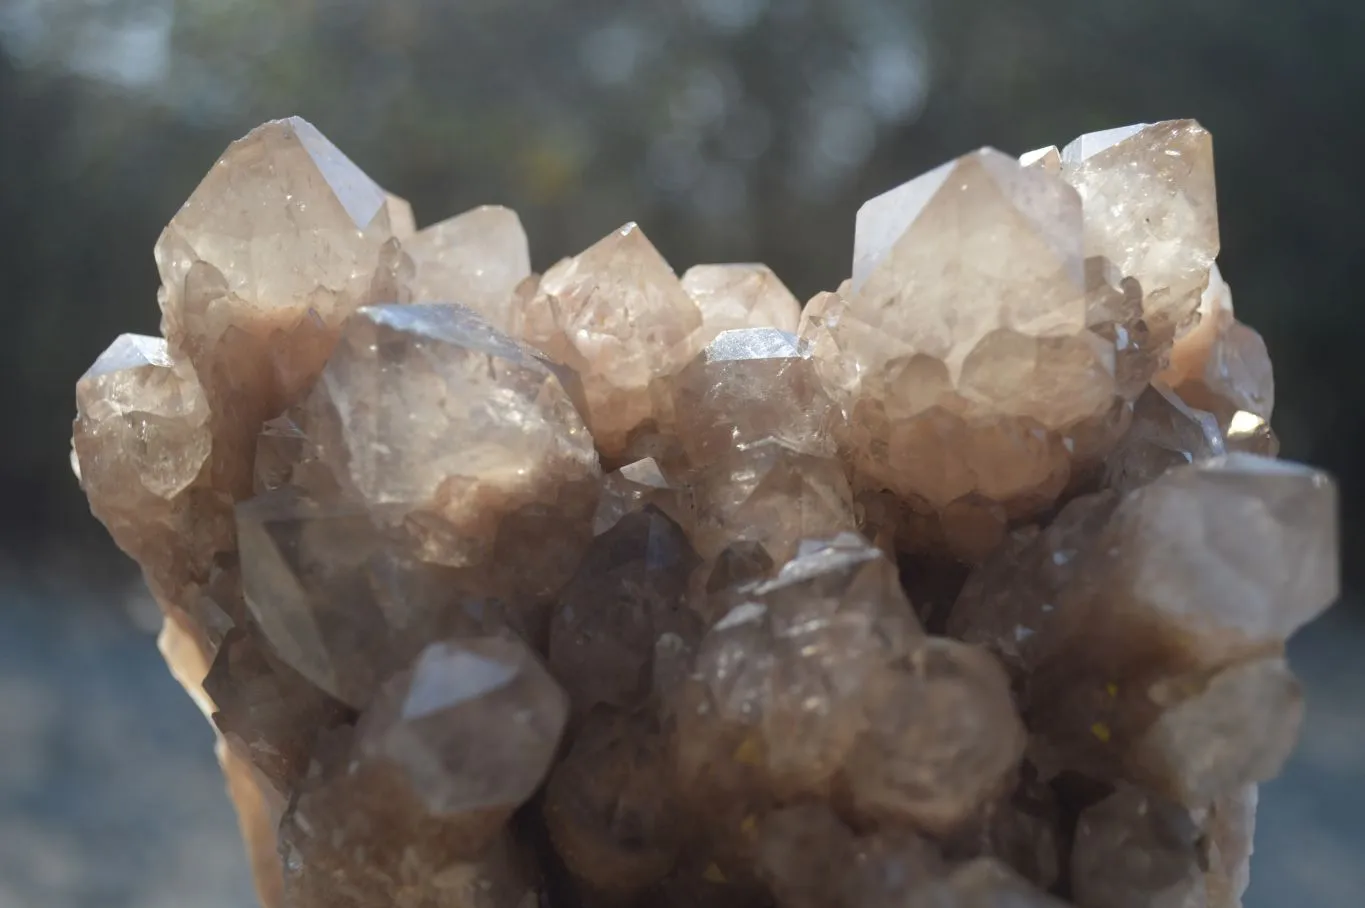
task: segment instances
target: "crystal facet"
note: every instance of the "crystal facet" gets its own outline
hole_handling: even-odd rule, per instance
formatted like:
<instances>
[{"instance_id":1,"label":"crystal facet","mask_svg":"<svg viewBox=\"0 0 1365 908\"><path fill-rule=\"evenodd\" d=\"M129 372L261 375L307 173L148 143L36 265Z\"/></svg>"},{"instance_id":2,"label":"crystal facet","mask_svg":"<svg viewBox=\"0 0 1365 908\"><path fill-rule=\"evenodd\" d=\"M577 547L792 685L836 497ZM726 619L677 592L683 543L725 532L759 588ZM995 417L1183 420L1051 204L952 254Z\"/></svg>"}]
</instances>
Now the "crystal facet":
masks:
<instances>
[{"instance_id":1,"label":"crystal facet","mask_svg":"<svg viewBox=\"0 0 1365 908\"><path fill-rule=\"evenodd\" d=\"M489 205L417 231L410 204L380 188L304 120L269 122L230 147L165 229L156 247L164 337L120 336L77 383L71 463L96 515L140 566L165 617L158 644L173 675L209 719L264 908L1061 908L1239 908L1249 880L1258 785L1280 771L1294 746L1305 707L1284 644L1338 595L1335 485L1319 470L1275 460L1273 375L1264 341L1236 317L1221 273L1210 136L1191 120L1119 128L1014 157L984 148L868 201L857 215L851 276L802 307L763 264L696 265L680 279L633 223L537 276L518 215Z\"/></svg>"}]
</instances>

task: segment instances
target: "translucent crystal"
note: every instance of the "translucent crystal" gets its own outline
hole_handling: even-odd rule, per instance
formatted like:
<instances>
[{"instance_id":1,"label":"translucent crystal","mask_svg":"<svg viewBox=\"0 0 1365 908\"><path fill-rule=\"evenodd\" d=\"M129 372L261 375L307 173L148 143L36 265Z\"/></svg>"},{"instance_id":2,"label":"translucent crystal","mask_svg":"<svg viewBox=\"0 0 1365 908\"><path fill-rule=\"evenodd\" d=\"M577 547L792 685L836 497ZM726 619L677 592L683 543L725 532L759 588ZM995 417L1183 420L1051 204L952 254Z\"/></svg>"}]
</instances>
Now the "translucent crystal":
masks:
<instances>
[{"instance_id":1,"label":"translucent crystal","mask_svg":"<svg viewBox=\"0 0 1365 908\"><path fill-rule=\"evenodd\" d=\"M581 380L580 403L596 443L605 456L615 457L625 450L631 431L657 416L649 389L653 380L675 374L693 357L693 335L701 325L701 313L668 265L635 224L628 224L575 257L562 261L544 273L537 296L525 310L522 337L577 372Z\"/></svg>"},{"instance_id":2,"label":"translucent crystal","mask_svg":"<svg viewBox=\"0 0 1365 908\"><path fill-rule=\"evenodd\" d=\"M1268 657L1235 664L1208 675L1171 679L1153 686L1150 695L1162 712L1139 740L1128 759L1134 776L1182 803L1198 806L1235 793L1250 784L1268 780L1278 774L1296 743L1303 714L1301 686L1281 657Z\"/></svg>"},{"instance_id":3,"label":"translucent crystal","mask_svg":"<svg viewBox=\"0 0 1365 908\"><path fill-rule=\"evenodd\" d=\"M729 450L693 480L697 525L694 540L701 555L713 559L726 545L741 540L761 543L778 564L792 557L802 539L819 537L857 528L852 496L842 464L830 458L811 455L772 439Z\"/></svg>"},{"instance_id":4,"label":"translucent crystal","mask_svg":"<svg viewBox=\"0 0 1365 908\"><path fill-rule=\"evenodd\" d=\"M600 497L593 523L594 535L606 532L627 514L652 504L680 525L691 526L691 509L684 490L678 482L669 479L654 459L648 457L627 464L603 477Z\"/></svg>"},{"instance_id":5,"label":"translucent crystal","mask_svg":"<svg viewBox=\"0 0 1365 908\"><path fill-rule=\"evenodd\" d=\"M499 829L514 810L531 797L549 771L569 712L564 692L525 643L510 635L483 637L462 637L429 644L409 670L389 680L359 721L352 753L364 772L391 777L430 816L471 829Z\"/></svg>"},{"instance_id":6,"label":"translucent crystal","mask_svg":"<svg viewBox=\"0 0 1365 908\"><path fill-rule=\"evenodd\" d=\"M1211 136L1193 120L1180 120L1122 128L1080 137L1063 149L1062 176L1077 189L1084 203L1086 255L1103 255L1115 263L1123 274L1134 278L1142 285L1145 315L1156 326L1177 326L1190 319L1207 284L1209 270L1220 247Z\"/></svg>"},{"instance_id":7,"label":"translucent crystal","mask_svg":"<svg viewBox=\"0 0 1365 908\"><path fill-rule=\"evenodd\" d=\"M217 707L212 720L231 748L236 748L285 798L307 769L316 735L325 727L342 723L346 718L344 709L274 657L264 643L236 628L227 635L204 682L204 689Z\"/></svg>"},{"instance_id":8,"label":"translucent crystal","mask_svg":"<svg viewBox=\"0 0 1365 908\"><path fill-rule=\"evenodd\" d=\"M765 265L754 263L695 265L682 276L682 287L699 307L702 323L701 332L695 341L697 347L703 347L722 331L747 328L773 328L787 332L795 332L800 317L801 305L776 275Z\"/></svg>"},{"instance_id":9,"label":"translucent crystal","mask_svg":"<svg viewBox=\"0 0 1365 908\"><path fill-rule=\"evenodd\" d=\"M1135 402L1130 427L1106 460L1104 484L1122 493L1146 484L1173 467L1225 454L1224 441L1216 419L1211 414L1191 409L1170 390L1154 383Z\"/></svg>"},{"instance_id":10,"label":"translucent crystal","mask_svg":"<svg viewBox=\"0 0 1365 908\"><path fill-rule=\"evenodd\" d=\"M723 331L676 378L674 403L676 430L691 461L698 465L711 464L736 447L773 438L795 450L826 456L835 454L834 427L840 415L819 381L809 345L792 334L771 327Z\"/></svg>"},{"instance_id":11,"label":"translucent crystal","mask_svg":"<svg viewBox=\"0 0 1365 908\"><path fill-rule=\"evenodd\" d=\"M1047 146L1026 153L1020 156L1020 163L1025 167L1040 169L1053 174L1060 174L1062 162L1060 152L1056 146Z\"/></svg>"},{"instance_id":12,"label":"translucent crystal","mask_svg":"<svg viewBox=\"0 0 1365 908\"><path fill-rule=\"evenodd\" d=\"M873 481L905 498L925 500L936 510L975 492L1005 505L1012 514L1033 513L1051 503L1066 484L1074 454L1063 444L1065 433L1110 412L1117 393L1114 342L1090 331L1082 246L1081 203L1075 192L1056 176L987 148L958 159L866 203L859 212L851 297L830 328L829 346L852 364L841 369L844 376L857 376L852 395L850 439L854 464Z\"/></svg>"},{"instance_id":13,"label":"translucent crystal","mask_svg":"<svg viewBox=\"0 0 1365 908\"><path fill-rule=\"evenodd\" d=\"M516 212L500 206L483 206L425 228L403 241L402 248L412 259L416 273L410 287L413 301L455 302L478 312L500 331L516 334L518 314L513 309L514 289L531 274L528 240Z\"/></svg>"},{"instance_id":14,"label":"translucent crystal","mask_svg":"<svg viewBox=\"0 0 1365 908\"><path fill-rule=\"evenodd\" d=\"M1005 789L1025 747L1024 729L1015 712L1007 677L993 658L983 650L946 639L926 638L914 645L902 662L876 673L868 683L867 728L848 761L846 781L856 810L866 818L906 822L927 830L946 833L966 820L981 803Z\"/></svg>"},{"instance_id":15,"label":"translucent crystal","mask_svg":"<svg viewBox=\"0 0 1365 908\"><path fill-rule=\"evenodd\" d=\"M1215 265L1211 273L1209 286L1200 301L1200 325L1178 341L1171 352L1170 367L1161 375L1189 405L1212 412L1229 435L1234 421L1239 422L1239 435L1251 435L1262 429L1271 417L1274 405L1274 385L1273 370L1264 340L1253 328L1235 319L1230 290Z\"/></svg>"},{"instance_id":16,"label":"translucent crystal","mask_svg":"<svg viewBox=\"0 0 1365 908\"><path fill-rule=\"evenodd\" d=\"M170 222L156 244L156 259L162 282L163 331L173 350L187 353L216 406L226 408L232 395L245 423L249 412L273 416L308 385L324 363L334 331L354 309L385 295L381 256L396 233L390 217L396 210L386 193L310 124L298 117L266 123L230 146Z\"/></svg>"},{"instance_id":17,"label":"translucent crystal","mask_svg":"<svg viewBox=\"0 0 1365 908\"><path fill-rule=\"evenodd\" d=\"M560 371L528 349L497 331L470 310L451 304L367 307L348 322L337 349L303 409L303 428L337 479L382 522L402 522L420 538L424 558L458 566L486 559L502 516L531 504L555 505L575 483L594 486L598 468L592 441L565 391ZM590 510L577 519L590 520Z\"/></svg>"},{"instance_id":18,"label":"translucent crystal","mask_svg":"<svg viewBox=\"0 0 1365 908\"><path fill-rule=\"evenodd\" d=\"M854 534L846 534L822 544L809 544L770 581L746 590L744 601L714 626L699 647L695 671L678 712L681 772L694 788L728 797L727 787L752 774L754 786L782 793L821 792L844 765L867 721L864 714L869 676L904 652L919 633L918 624L901 590L894 566Z\"/></svg>"},{"instance_id":19,"label":"translucent crystal","mask_svg":"<svg viewBox=\"0 0 1365 908\"><path fill-rule=\"evenodd\" d=\"M549 664L568 691L577 713L584 714L594 706L630 707L640 704L649 692L655 646L661 635L669 632L691 641L700 636L700 619L686 607L689 578L698 561L682 530L663 513L651 507L627 515L593 541L575 575L559 595L549 629Z\"/></svg>"}]
</instances>

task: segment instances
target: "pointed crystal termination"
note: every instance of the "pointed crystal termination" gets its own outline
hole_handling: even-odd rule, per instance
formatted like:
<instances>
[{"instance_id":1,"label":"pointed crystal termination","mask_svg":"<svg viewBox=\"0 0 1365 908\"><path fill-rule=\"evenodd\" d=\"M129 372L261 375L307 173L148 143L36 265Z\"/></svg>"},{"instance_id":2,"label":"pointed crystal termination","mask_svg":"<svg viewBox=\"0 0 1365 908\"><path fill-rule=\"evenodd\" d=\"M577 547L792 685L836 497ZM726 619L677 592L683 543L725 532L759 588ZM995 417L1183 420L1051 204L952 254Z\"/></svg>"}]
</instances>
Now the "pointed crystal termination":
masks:
<instances>
[{"instance_id":1,"label":"pointed crystal termination","mask_svg":"<svg viewBox=\"0 0 1365 908\"><path fill-rule=\"evenodd\" d=\"M1084 276L1080 198L1060 178L988 149L958 159L866 203L859 212L852 286L849 304L829 330L838 354L854 362L844 372L860 376L851 408L850 444L855 467L873 483L938 510L972 492L1005 505L1013 517L1034 513L1050 504L1066 483L1072 457L1063 443L1068 433L1111 412L1117 395L1114 344L1089 331ZM1012 438L1020 453L1002 457Z\"/></svg>"},{"instance_id":2,"label":"pointed crystal termination","mask_svg":"<svg viewBox=\"0 0 1365 908\"><path fill-rule=\"evenodd\" d=\"M917 642L903 661L872 676L866 715L868 727L848 761L845 778L858 814L871 821L907 822L921 829L945 835L966 821L980 804L1008 789L1025 747L1025 729L1016 715L1006 673L985 650L942 638L926 638Z\"/></svg>"},{"instance_id":3,"label":"pointed crystal termination","mask_svg":"<svg viewBox=\"0 0 1365 908\"><path fill-rule=\"evenodd\" d=\"M736 447L774 438L795 450L826 457L835 456L835 425L839 418L838 409L820 383L809 344L793 334L772 327L723 331L676 377L674 396L676 431L693 465L704 466L713 463Z\"/></svg>"},{"instance_id":4,"label":"pointed crystal termination","mask_svg":"<svg viewBox=\"0 0 1365 908\"><path fill-rule=\"evenodd\" d=\"M692 338L703 322L697 305L685 292L671 268L636 225L628 224L572 259L565 259L547 271L541 281L538 294L523 313L522 338L578 372L581 382L580 405L603 457L614 458L625 452L631 431L658 416L650 391L651 382L677 373L693 356Z\"/></svg>"},{"instance_id":5,"label":"pointed crystal termination","mask_svg":"<svg viewBox=\"0 0 1365 908\"><path fill-rule=\"evenodd\" d=\"M750 328L773 328L787 332L796 332L802 306L770 268L761 264L735 264L695 265L682 276L682 286L697 305L701 313L702 327L694 341L696 348L703 348L723 331Z\"/></svg>"},{"instance_id":6,"label":"pointed crystal termination","mask_svg":"<svg viewBox=\"0 0 1365 908\"><path fill-rule=\"evenodd\" d=\"M240 504L236 512L245 599L254 619L276 653L289 666L324 691L355 708L365 707L383 678L403 667L442 627L442 621L460 596L451 570L421 562L413 556L410 546L377 528L363 507L320 504L288 486Z\"/></svg>"},{"instance_id":7,"label":"pointed crystal termination","mask_svg":"<svg viewBox=\"0 0 1365 908\"><path fill-rule=\"evenodd\" d=\"M123 550L137 560L162 607L194 611L199 585L208 582L213 552L232 548L230 505L210 487L213 439L209 403L191 369L173 362L163 339L127 334L116 339L76 384L77 414L73 428L73 451L92 510ZM193 620L196 636L209 621Z\"/></svg>"},{"instance_id":8,"label":"pointed crystal termination","mask_svg":"<svg viewBox=\"0 0 1365 908\"><path fill-rule=\"evenodd\" d=\"M517 313L513 311L514 289L531 274L528 240L516 212L500 206L483 206L423 229L403 242L402 247L414 262L415 276L411 285L413 302L456 302L482 314L496 329L515 335Z\"/></svg>"},{"instance_id":9,"label":"pointed crystal termination","mask_svg":"<svg viewBox=\"0 0 1365 908\"><path fill-rule=\"evenodd\" d=\"M1122 494L1156 479L1173 467L1225 454L1224 441L1216 419L1211 414L1192 409L1170 390L1159 384L1153 384L1135 401L1130 428L1106 460L1103 484Z\"/></svg>"},{"instance_id":10,"label":"pointed crystal termination","mask_svg":"<svg viewBox=\"0 0 1365 908\"><path fill-rule=\"evenodd\" d=\"M694 674L682 692L677 712L680 773L686 785L705 803L731 805L734 797L769 792L780 797L823 792L844 765L865 725L864 710L869 676L907 650L921 631L890 562L853 533L820 543L811 542L770 581L747 589L744 601L713 627L699 647Z\"/></svg>"},{"instance_id":11,"label":"pointed crystal termination","mask_svg":"<svg viewBox=\"0 0 1365 908\"><path fill-rule=\"evenodd\" d=\"M580 729L568 754L557 764L549 780L542 812L556 850L574 877L592 893L612 899L631 898L663 879L675 866L682 844L681 814L672 783L672 754L666 734L646 712L629 716L608 711L595 711Z\"/></svg>"},{"instance_id":12,"label":"pointed crystal termination","mask_svg":"<svg viewBox=\"0 0 1365 908\"><path fill-rule=\"evenodd\" d=\"M1055 145L1033 150L1020 156L1020 164L1027 168L1035 168L1057 175L1061 174L1062 160L1058 149Z\"/></svg>"},{"instance_id":13,"label":"pointed crystal termination","mask_svg":"<svg viewBox=\"0 0 1365 908\"><path fill-rule=\"evenodd\" d=\"M550 625L549 664L568 691L577 715L584 715L596 705L627 709L641 704L649 692L654 651L661 635L672 633L687 641L701 637L701 618L686 607L689 580L698 560L681 528L660 511L651 507L626 515L610 529L594 539L577 572L558 597Z\"/></svg>"},{"instance_id":14,"label":"pointed crystal termination","mask_svg":"<svg viewBox=\"0 0 1365 908\"><path fill-rule=\"evenodd\" d=\"M1084 203L1086 254L1110 258L1124 275L1138 279L1144 294L1144 313L1154 330L1168 335L1192 319L1219 247L1212 141L1208 132L1192 120L1183 120L1133 126L1082 136L1064 148L1062 176L1078 190Z\"/></svg>"},{"instance_id":15,"label":"pointed crystal termination","mask_svg":"<svg viewBox=\"0 0 1365 908\"><path fill-rule=\"evenodd\" d=\"M627 464L603 476L601 494L594 518L593 531L596 536L606 532L627 514L653 505L683 527L690 527L693 522L690 505L684 488L675 480L669 478L653 458L648 457Z\"/></svg>"},{"instance_id":16,"label":"pointed crystal termination","mask_svg":"<svg viewBox=\"0 0 1365 908\"><path fill-rule=\"evenodd\" d=\"M564 692L524 642L509 636L456 638L427 646L410 670L390 680L358 722L354 751L361 774L370 773L406 793L422 814L444 821L452 834L473 843L466 853L479 853L487 836L499 829L515 809L530 798L549 771L567 718L568 702Z\"/></svg>"},{"instance_id":17,"label":"pointed crystal termination","mask_svg":"<svg viewBox=\"0 0 1365 908\"><path fill-rule=\"evenodd\" d=\"M366 307L349 320L333 357L303 408L303 428L339 482L383 524L403 524L418 540L425 560L461 566L487 559L502 517L522 507L564 505L565 537L591 518L598 468L592 440L566 393L557 368L526 347L501 334L468 309L450 303ZM590 490L581 495L570 494L577 485Z\"/></svg>"},{"instance_id":18,"label":"pointed crystal termination","mask_svg":"<svg viewBox=\"0 0 1365 908\"><path fill-rule=\"evenodd\" d=\"M1274 408L1274 381L1272 365L1263 338L1253 329L1235 319L1231 292L1215 264L1211 270L1209 286L1201 298L1199 324L1176 343L1171 352L1170 367L1160 375L1188 405L1212 412L1228 437L1230 448L1273 456L1279 449L1268 426Z\"/></svg>"},{"instance_id":19,"label":"pointed crystal termination","mask_svg":"<svg viewBox=\"0 0 1365 908\"><path fill-rule=\"evenodd\" d=\"M697 523L693 539L701 556L711 561L728 545L742 540L762 544L778 565L794 556L802 540L825 537L857 528L851 491L842 464L832 458L803 453L778 440L769 439L729 450L692 481Z\"/></svg>"},{"instance_id":20,"label":"pointed crystal termination","mask_svg":"<svg viewBox=\"0 0 1365 908\"><path fill-rule=\"evenodd\" d=\"M163 331L173 350L190 356L217 409L249 404L271 417L303 390L321 368L337 326L358 306L377 301L373 293L384 247L395 235L391 214L403 216L383 190L308 122L296 117L267 123L231 145L165 229L155 247L162 286Z\"/></svg>"}]
</instances>

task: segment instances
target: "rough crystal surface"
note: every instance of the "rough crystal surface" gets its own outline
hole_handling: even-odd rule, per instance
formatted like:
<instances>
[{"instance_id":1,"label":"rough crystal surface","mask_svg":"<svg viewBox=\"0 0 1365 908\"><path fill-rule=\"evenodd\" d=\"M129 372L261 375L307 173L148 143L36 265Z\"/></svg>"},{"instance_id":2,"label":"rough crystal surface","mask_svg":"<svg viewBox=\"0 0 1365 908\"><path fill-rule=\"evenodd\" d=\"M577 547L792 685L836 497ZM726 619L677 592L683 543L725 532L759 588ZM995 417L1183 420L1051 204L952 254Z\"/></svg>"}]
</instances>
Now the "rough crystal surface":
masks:
<instances>
[{"instance_id":1,"label":"rough crystal surface","mask_svg":"<svg viewBox=\"0 0 1365 908\"><path fill-rule=\"evenodd\" d=\"M680 758L683 775L701 789L721 788L722 798L735 776L757 775L759 784L780 795L822 792L844 765L868 722L869 678L904 652L919 634L918 623L901 590L893 567L880 552L851 533L806 547L771 580L748 589L743 602L716 624L699 646L695 670L678 713Z\"/></svg>"},{"instance_id":2,"label":"rough crystal surface","mask_svg":"<svg viewBox=\"0 0 1365 908\"><path fill-rule=\"evenodd\" d=\"M489 205L417 231L409 203L381 189L304 120L269 122L229 148L164 231L156 247L164 337L120 336L77 383L71 462L96 515L140 566L166 617L158 643L172 673L211 721L264 908L1058 908L1238 908L1249 880L1258 787L1286 762L1303 717L1302 692L1285 659L1285 640L1337 595L1336 489L1321 471L1275 460L1273 375L1264 341L1236 316L1214 259L1219 247L1210 137L1192 120L1120 127L1014 158L984 148L868 201L857 215L851 276L804 307L763 264L697 265L680 279L634 224L536 276L517 214Z\"/></svg>"},{"instance_id":3,"label":"rough crystal surface","mask_svg":"<svg viewBox=\"0 0 1365 908\"><path fill-rule=\"evenodd\" d=\"M523 312L522 337L578 372L580 405L599 448L609 458L624 452L632 430L658 416L650 391L652 381L675 374L692 358L695 332L701 327L701 311L683 288L671 268L637 226L629 223L574 258L563 260L544 273L537 295Z\"/></svg>"},{"instance_id":4,"label":"rough crystal surface","mask_svg":"<svg viewBox=\"0 0 1365 908\"><path fill-rule=\"evenodd\" d=\"M798 451L827 456L835 454L835 428L840 415L816 374L809 344L793 334L772 327L723 331L681 372L676 381L674 401L676 431L691 462L697 465L711 464L735 448L773 438Z\"/></svg>"},{"instance_id":5,"label":"rough crystal surface","mask_svg":"<svg viewBox=\"0 0 1365 908\"><path fill-rule=\"evenodd\" d=\"M359 721L353 753L365 769L392 776L427 815L497 827L536 790L553 760L567 717L568 705L565 693L526 644L512 635L456 638L426 646L410 669L390 679Z\"/></svg>"},{"instance_id":6,"label":"rough crystal surface","mask_svg":"<svg viewBox=\"0 0 1365 908\"><path fill-rule=\"evenodd\" d=\"M626 515L610 529L595 538L576 574L559 595L550 625L549 664L566 687L577 712L584 713L598 705L622 708L638 705L649 692L653 657L658 638L668 632L693 641L700 635L699 618L686 606L689 579L697 559L681 528L656 508L648 508Z\"/></svg>"},{"instance_id":7,"label":"rough crystal surface","mask_svg":"<svg viewBox=\"0 0 1365 908\"><path fill-rule=\"evenodd\" d=\"M1134 126L1083 136L1064 148L1062 176L1077 188L1084 203L1086 254L1105 256L1142 285L1145 315L1156 325L1177 326L1191 319L1209 279L1209 270L1220 248L1211 135L1192 119Z\"/></svg>"},{"instance_id":8,"label":"rough crystal surface","mask_svg":"<svg viewBox=\"0 0 1365 908\"><path fill-rule=\"evenodd\" d=\"M1071 865L1072 888L1077 904L1083 908L1200 908L1208 904L1200 853L1201 828L1186 809L1126 785L1102 801L1083 811L1078 821Z\"/></svg>"},{"instance_id":9,"label":"rough crystal surface","mask_svg":"<svg viewBox=\"0 0 1365 908\"><path fill-rule=\"evenodd\" d=\"M972 493L1001 504L1014 514L1031 515L1052 502L1065 486L1076 458L1089 453L1072 438L1106 419L1118 396L1114 341L1090 331L1082 238L1082 205L1078 194L1055 175L986 148L952 162L867 202L859 212L851 293L845 308L819 327L832 354L853 362L833 372L856 377L856 386L848 389L852 460L868 482L941 511L954 501Z\"/></svg>"},{"instance_id":10,"label":"rough crystal surface","mask_svg":"<svg viewBox=\"0 0 1365 908\"><path fill-rule=\"evenodd\" d=\"M866 731L849 759L847 781L856 811L867 818L907 822L926 830L941 833L952 831L993 794L1002 793L1025 748L1025 732L1015 712L1006 674L986 651L948 639L927 638L914 645L903 660L871 678Z\"/></svg>"},{"instance_id":11,"label":"rough crystal surface","mask_svg":"<svg viewBox=\"0 0 1365 908\"><path fill-rule=\"evenodd\" d=\"M796 331L802 306L777 276L765 265L754 263L695 265L682 276L682 286L698 306L702 322L701 333L695 344L701 348L723 331L746 328L774 328L788 332Z\"/></svg>"},{"instance_id":12,"label":"rough crystal surface","mask_svg":"<svg viewBox=\"0 0 1365 908\"><path fill-rule=\"evenodd\" d=\"M531 274L528 240L516 212L500 206L483 206L425 228L404 240L401 247L412 259L414 270L410 291L413 302L436 301L460 303L481 314L495 327L505 332L516 333L518 313L513 306L515 288Z\"/></svg>"}]
</instances>

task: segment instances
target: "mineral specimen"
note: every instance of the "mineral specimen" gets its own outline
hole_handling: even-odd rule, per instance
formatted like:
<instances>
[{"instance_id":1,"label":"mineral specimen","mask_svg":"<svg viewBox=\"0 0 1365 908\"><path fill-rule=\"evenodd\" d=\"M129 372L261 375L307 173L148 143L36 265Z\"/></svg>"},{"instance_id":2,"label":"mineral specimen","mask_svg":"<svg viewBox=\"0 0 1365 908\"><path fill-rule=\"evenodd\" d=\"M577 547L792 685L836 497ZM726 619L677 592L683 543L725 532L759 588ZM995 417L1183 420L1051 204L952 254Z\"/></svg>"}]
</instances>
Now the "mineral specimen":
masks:
<instances>
[{"instance_id":1,"label":"mineral specimen","mask_svg":"<svg viewBox=\"0 0 1365 908\"><path fill-rule=\"evenodd\" d=\"M407 202L382 190L305 121L269 122L227 150L156 243L164 338L120 336L78 382L72 461L95 514L140 566L166 617L159 644L173 673L210 718L265 908L634 908L1053 908L1237 908L1249 879L1257 788L1291 753L1304 707L1283 643L1337 596L1335 487L1322 472L1274 459L1273 379L1264 341L1235 317L1220 273L1210 136L1189 120L1111 130L1014 158L983 148L866 202L857 216L851 277L805 306L762 264L698 265L679 278L634 224L536 276L516 213L486 206L418 231Z\"/></svg>"}]
</instances>

